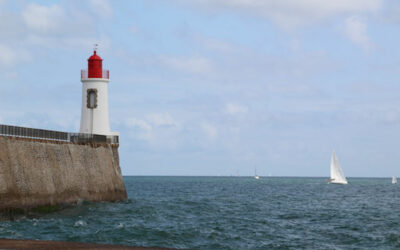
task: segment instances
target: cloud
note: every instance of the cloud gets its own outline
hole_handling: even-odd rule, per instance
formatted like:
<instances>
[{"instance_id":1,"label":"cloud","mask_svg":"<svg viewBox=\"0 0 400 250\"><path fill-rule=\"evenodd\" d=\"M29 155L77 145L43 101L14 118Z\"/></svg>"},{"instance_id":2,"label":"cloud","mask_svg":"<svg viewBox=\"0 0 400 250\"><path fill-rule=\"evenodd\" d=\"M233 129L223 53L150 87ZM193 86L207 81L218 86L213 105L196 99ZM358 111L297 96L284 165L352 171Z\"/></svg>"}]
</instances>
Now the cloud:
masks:
<instances>
[{"instance_id":1,"label":"cloud","mask_svg":"<svg viewBox=\"0 0 400 250\"><path fill-rule=\"evenodd\" d=\"M243 114L248 112L248 108L245 106L240 105L231 103L227 103L225 107L226 112L231 115L239 114Z\"/></svg>"},{"instance_id":2,"label":"cloud","mask_svg":"<svg viewBox=\"0 0 400 250\"><path fill-rule=\"evenodd\" d=\"M43 36L35 35L31 35L26 38L27 42L31 45L40 46L47 48L92 48L93 44L97 43L101 45L101 50L109 49L111 45L111 39L106 36L96 37L98 38L90 37L77 37L71 36L59 37Z\"/></svg>"},{"instance_id":3,"label":"cloud","mask_svg":"<svg viewBox=\"0 0 400 250\"><path fill-rule=\"evenodd\" d=\"M205 48L212 51L226 53L233 53L236 48L237 47L226 41L215 39L215 38L199 36L199 35L195 37L197 39L196 40L200 41Z\"/></svg>"},{"instance_id":4,"label":"cloud","mask_svg":"<svg viewBox=\"0 0 400 250\"><path fill-rule=\"evenodd\" d=\"M383 118L383 122L388 123L392 123L399 124L400 120L400 109L396 107L391 109L386 112L385 113Z\"/></svg>"},{"instance_id":5,"label":"cloud","mask_svg":"<svg viewBox=\"0 0 400 250\"><path fill-rule=\"evenodd\" d=\"M228 1L224 0L193 0L188 3L188 1L180 0L175 1L182 4L200 6L207 10L212 11L231 10L252 15L256 15L270 20L284 28L289 29L304 25L310 24L320 20L327 19L338 15L345 14L372 12L379 10L382 6L383 0L338 0L334 1L316 0L304 0L300 1L296 0L235 0Z\"/></svg>"},{"instance_id":6,"label":"cloud","mask_svg":"<svg viewBox=\"0 0 400 250\"><path fill-rule=\"evenodd\" d=\"M60 27L64 21L66 17L64 10L58 5L44 6L33 3L28 5L26 9L22 13L23 19L28 28L34 31L45 34L50 33L59 33L64 31Z\"/></svg>"},{"instance_id":7,"label":"cloud","mask_svg":"<svg viewBox=\"0 0 400 250\"><path fill-rule=\"evenodd\" d=\"M14 49L6 45L0 44L0 65L7 66L12 66L20 62L25 62L30 60L32 58L31 57L28 51Z\"/></svg>"},{"instance_id":8,"label":"cloud","mask_svg":"<svg viewBox=\"0 0 400 250\"><path fill-rule=\"evenodd\" d=\"M174 140L171 138L177 137L177 133L180 129L179 123L173 119L171 115L167 113L153 113L147 115L143 118L134 118L134 117L126 119L124 123L131 131L131 135L135 138L146 141L148 143L153 146L160 147L165 146L170 147L171 143L176 145L170 141Z\"/></svg>"},{"instance_id":9,"label":"cloud","mask_svg":"<svg viewBox=\"0 0 400 250\"><path fill-rule=\"evenodd\" d=\"M142 119L133 118L129 118L125 120L125 126L127 126L130 130L131 136L134 138L148 142L152 142L154 138L153 133L153 128L151 124L150 124L146 121Z\"/></svg>"},{"instance_id":10,"label":"cloud","mask_svg":"<svg viewBox=\"0 0 400 250\"><path fill-rule=\"evenodd\" d=\"M110 40L102 34L100 39L93 36L94 32L94 22L91 17L82 11L73 7L69 8L54 4L49 6L43 5L39 5L34 3L28 5L23 9L22 14L23 23L25 27L24 37L29 44L38 45L48 48L90 47L95 43L99 43L99 40L105 41Z\"/></svg>"},{"instance_id":11,"label":"cloud","mask_svg":"<svg viewBox=\"0 0 400 250\"><path fill-rule=\"evenodd\" d=\"M151 125L146 122L146 121L135 118L128 118L125 122L126 125L131 128L138 128L145 131L151 131L152 129Z\"/></svg>"},{"instance_id":12,"label":"cloud","mask_svg":"<svg viewBox=\"0 0 400 250\"><path fill-rule=\"evenodd\" d=\"M0 64L8 66L14 64L17 59L16 53L14 53L14 51L8 47L0 44Z\"/></svg>"},{"instance_id":13,"label":"cloud","mask_svg":"<svg viewBox=\"0 0 400 250\"><path fill-rule=\"evenodd\" d=\"M214 126L208 123L203 123L201 126L201 127L203 131L207 136L207 137L212 139L216 137L218 133L217 128Z\"/></svg>"},{"instance_id":14,"label":"cloud","mask_svg":"<svg viewBox=\"0 0 400 250\"><path fill-rule=\"evenodd\" d=\"M110 2L107 0L90 0L89 3L91 6L91 10L98 15L103 18L108 18L112 17L113 13L113 11Z\"/></svg>"},{"instance_id":15,"label":"cloud","mask_svg":"<svg viewBox=\"0 0 400 250\"><path fill-rule=\"evenodd\" d=\"M201 57L190 57L186 58L182 57L174 57L162 56L161 59L162 64L174 69L177 70L190 73L197 73L201 74L208 73L211 71L212 67L212 63L207 58Z\"/></svg>"},{"instance_id":16,"label":"cloud","mask_svg":"<svg viewBox=\"0 0 400 250\"><path fill-rule=\"evenodd\" d=\"M371 50L374 46L371 42L368 36L367 31L367 25L365 21L359 17L355 16L351 16L353 17L350 17L345 20L344 31L345 35L355 44L359 46L360 46L366 50Z\"/></svg>"},{"instance_id":17,"label":"cloud","mask_svg":"<svg viewBox=\"0 0 400 250\"><path fill-rule=\"evenodd\" d=\"M151 114L147 116L147 120L152 124L155 126L160 127L178 127L178 123L174 120L170 114L166 113L167 114Z\"/></svg>"},{"instance_id":18,"label":"cloud","mask_svg":"<svg viewBox=\"0 0 400 250\"><path fill-rule=\"evenodd\" d=\"M22 4L20 12L13 12L0 8L0 18L4 22L0 22L0 65L11 67L21 63L30 61L35 54L36 50L42 48L73 49L82 48L86 49L92 47L94 43L100 43L102 49L108 49L111 45L111 39L103 33L96 32L94 18L86 11L77 8L76 5L63 5L59 4L43 5L36 3L29 3L27 4Z\"/></svg>"}]
</instances>

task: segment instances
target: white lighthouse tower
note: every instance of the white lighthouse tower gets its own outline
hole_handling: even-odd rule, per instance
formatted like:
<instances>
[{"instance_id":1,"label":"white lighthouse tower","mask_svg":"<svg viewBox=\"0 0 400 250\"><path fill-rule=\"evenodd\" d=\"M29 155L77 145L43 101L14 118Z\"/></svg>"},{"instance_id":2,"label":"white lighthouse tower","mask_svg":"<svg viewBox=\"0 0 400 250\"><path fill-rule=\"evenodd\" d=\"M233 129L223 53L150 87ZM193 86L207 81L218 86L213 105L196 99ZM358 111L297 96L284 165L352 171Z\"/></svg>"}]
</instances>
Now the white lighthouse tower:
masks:
<instances>
[{"instance_id":1,"label":"white lighthouse tower","mask_svg":"<svg viewBox=\"0 0 400 250\"><path fill-rule=\"evenodd\" d=\"M110 71L102 69L102 58L98 55L95 48L93 55L88 60L88 66L87 70L81 70L82 94L82 107L80 129L80 133L104 135L114 135L117 133L111 133L110 130L108 103L108 94L109 72Z\"/></svg>"}]
</instances>

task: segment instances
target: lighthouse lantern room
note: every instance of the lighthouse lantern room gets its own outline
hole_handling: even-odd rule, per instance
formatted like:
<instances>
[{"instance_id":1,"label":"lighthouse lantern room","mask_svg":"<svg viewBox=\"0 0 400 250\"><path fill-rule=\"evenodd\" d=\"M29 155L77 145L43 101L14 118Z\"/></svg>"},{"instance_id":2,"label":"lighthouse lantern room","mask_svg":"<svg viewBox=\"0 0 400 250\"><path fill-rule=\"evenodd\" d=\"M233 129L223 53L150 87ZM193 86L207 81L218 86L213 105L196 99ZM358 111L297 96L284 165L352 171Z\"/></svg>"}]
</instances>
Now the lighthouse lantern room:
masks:
<instances>
[{"instance_id":1,"label":"lighthouse lantern room","mask_svg":"<svg viewBox=\"0 0 400 250\"><path fill-rule=\"evenodd\" d=\"M102 69L102 58L96 54L97 52L95 48L93 55L88 60L88 66L87 70L81 70L82 94L82 109L81 116L80 133L96 134L103 135L114 135L115 133L110 132L109 114L108 107L108 94L109 72L110 71Z\"/></svg>"}]
</instances>

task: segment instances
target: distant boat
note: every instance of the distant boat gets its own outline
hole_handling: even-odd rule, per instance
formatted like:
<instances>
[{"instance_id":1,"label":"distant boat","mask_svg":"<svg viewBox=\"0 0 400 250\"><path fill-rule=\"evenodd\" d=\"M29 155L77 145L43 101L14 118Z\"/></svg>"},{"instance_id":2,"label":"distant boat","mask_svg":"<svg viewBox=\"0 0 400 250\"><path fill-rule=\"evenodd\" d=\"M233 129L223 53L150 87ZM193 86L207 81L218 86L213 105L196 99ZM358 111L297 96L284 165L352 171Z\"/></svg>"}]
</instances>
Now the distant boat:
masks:
<instances>
[{"instance_id":1,"label":"distant boat","mask_svg":"<svg viewBox=\"0 0 400 250\"><path fill-rule=\"evenodd\" d=\"M337 157L335 151L333 151L331 160L330 169L330 178L328 181L328 183L337 184L346 184L348 183L346 178L341 167Z\"/></svg>"},{"instance_id":2,"label":"distant boat","mask_svg":"<svg viewBox=\"0 0 400 250\"><path fill-rule=\"evenodd\" d=\"M397 184L397 179L394 175L392 178L392 184Z\"/></svg>"},{"instance_id":3,"label":"distant boat","mask_svg":"<svg viewBox=\"0 0 400 250\"><path fill-rule=\"evenodd\" d=\"M257 174L257 171L255 167L255 173L254 177L255 179L259 179L260 178Z\"/></svg>"}]
</instances>

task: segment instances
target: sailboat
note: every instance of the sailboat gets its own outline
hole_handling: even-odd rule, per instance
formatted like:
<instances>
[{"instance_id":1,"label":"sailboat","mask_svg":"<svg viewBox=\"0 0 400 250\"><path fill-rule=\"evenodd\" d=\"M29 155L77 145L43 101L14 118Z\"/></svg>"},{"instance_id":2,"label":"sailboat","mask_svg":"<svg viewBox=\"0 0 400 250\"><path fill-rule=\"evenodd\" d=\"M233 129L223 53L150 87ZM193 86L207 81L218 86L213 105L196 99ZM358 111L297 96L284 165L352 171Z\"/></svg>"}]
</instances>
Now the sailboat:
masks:
<instances>
[{"instance_id":1,"label":"sailboat","mask_svg":"<svg viewBox=\"0 0 400 250\"><path fill-rule=\"evenodd\" d=\"M257 175L257 171L255 167L255 173L254 177L255 179L259 179L259 176Z\"/></svg>"},{"instance_id":2,"label":"sailboat","mask_svg":"<svg viewBox=\"0 0 400 250\"><path fill-rule=\"evenodd\" d=\"M335 151L333 151L331 160L330 169L330 178L328 181L328 183L337 184L346 184L348 183L346 178L341 167L337 157Z\"/></svg>"},{"instance_id":3,"label":"sailboat","mask_svg":"<svg viewBox=\"0 0 400 250\"><path fill-rule=\"evenodd\" d=\"M397 184L397 179L394 175L392 178L392 184Z\"/></svg>"}]
</instances>

